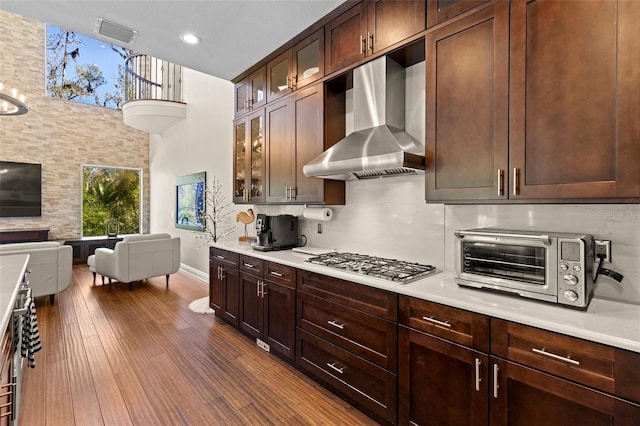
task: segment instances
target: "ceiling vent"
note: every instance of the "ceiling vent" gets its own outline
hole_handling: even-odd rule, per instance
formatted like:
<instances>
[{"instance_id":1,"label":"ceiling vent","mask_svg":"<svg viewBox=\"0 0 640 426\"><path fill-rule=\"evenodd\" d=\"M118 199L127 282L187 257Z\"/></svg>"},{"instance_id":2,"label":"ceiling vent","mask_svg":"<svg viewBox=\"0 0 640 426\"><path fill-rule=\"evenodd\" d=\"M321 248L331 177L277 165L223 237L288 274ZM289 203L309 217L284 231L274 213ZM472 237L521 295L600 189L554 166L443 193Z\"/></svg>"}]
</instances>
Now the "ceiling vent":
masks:
<instances>
[{"instance_id":1,"label":"ceiling vent","mask_svg":"<svg viewBox=\"0 0 640 426\"><path fill-rule=\"evenodd\" d=\"M94 28L94 33L110 39L115 40L130 46L133 44L137 36L138 32L134 30L119 24L99 18L97 18Z\"/></svg>"}]
</instances>

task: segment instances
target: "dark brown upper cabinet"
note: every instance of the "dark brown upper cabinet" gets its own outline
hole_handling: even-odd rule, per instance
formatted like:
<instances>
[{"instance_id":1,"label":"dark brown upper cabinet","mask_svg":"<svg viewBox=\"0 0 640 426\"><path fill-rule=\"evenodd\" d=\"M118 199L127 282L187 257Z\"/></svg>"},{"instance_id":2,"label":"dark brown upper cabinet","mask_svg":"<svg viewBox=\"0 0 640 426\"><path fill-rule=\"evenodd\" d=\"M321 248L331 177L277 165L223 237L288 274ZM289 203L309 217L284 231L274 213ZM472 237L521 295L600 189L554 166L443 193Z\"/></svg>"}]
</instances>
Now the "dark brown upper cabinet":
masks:
<instances>
[{"instance_id":1,"label":"dark brown upper cabinet","mask_svg":"<svg viewBox=\"0 0 640 426\"><path fill-rule=\"evenodd\" d=\"M426 41L426 130L426 154L427 160L426 183L426 200L501 199L507 198L505 186L508 150L508 34L509 27L508 4L506 0L427 34Z\"/></svg>"},{"instance_id":2,"label":"dark brown upper cabinet","mask_svg":"<svg viewBox=\"0 0 640 426\"><path fill-rule=\"evenodd\" d=\"M483 3L485 3L489 0L430 0L426 2L427 4L427 27L431 27L459 14L475 7Z\"/></svg>"},{"instance_id":3,"label":"dark brown upper cabinet","mask_svg":"<svg viewBox=\"0 0 640 426\"><path fill-rule=\"evenodd\" d=\"M235 86L235 116L238 117L265 105L267 100L266 93L266 68L263 66L239 82Z\"/></svg>"},{"instance_id":4,"label":"dark brown upper cabinet","mask_svg":"<svg viewBox=\"0 0 640 426\"><path fill-rule=\"evenodd\" d=\"M501 2L443 26L428 34L426 43L427 71L426 201L485 202L505 201L542 202L618 201L635 202L640 196L640 100L640 72L637 64L640 53L636 25L640 17L640 2L612 1L567 2L563 1L514 0L509 3ZM505 107L508 98L508 115Z\"/></svg>"},{"instance_id":5,"label":"dark brown upper cabinet","mask_svg":"<svg viewBox=\"0 0 640 426\"><path fill-rule=\"evenodd\" d=\"M333 72L357 62L386 48L424 30L425 26L425 2L420 0L376 0L374 1L364 1L338 17L325 26L325 65L327 74Z\"/></svg>"},{"instance_id":6,"label":"dark brown upper cabinet","mask_svg":"<svg viewBox=\"0 0 640 426\"><path fill-rule=\"evenodd\" d=\"M310 36L306 38L291 49L284 52L267 63L267 101L271 102L311 83L324 76L324 30L320 29Z\"/></svg>"},{"instance_id":7,"label":"dark brown upper cabinet","mask_svg":"<svg viewBox=\"0 0 640 426\"><path fill-rule=\"evenodd\" d=\"M590 199L626 198L637 199L640 195L640 79L638 29L640 18L640 1L565 1L515 0L511 2L509 163L511 182L510 199Z\"/></svg>"},{"instance_id":8,"label":"dark brown upper cabinet","mask_svg":"<svg viewBox=\"0 0 640 426\"><path fill-rule=\"evenodd\" d=\"M262 109L234 122L234 198L234 203L240 204L264 202L264 177L265 163L264 159L265 145L264 135L265 129L265 110Z\"/></svg>"},{"instance_id":9,"label":"dark brown upper cabinet","mask_svg":"<svg viewBox=\"0 0 640 426\"><path fill-rule=\"evenodd\" d=\"M344 182L305 177L302 171L304 165L324 151L324 143L323 84L315 84L297 92L287 98L267 106L266 111L267 157L266 176L266 203L309 203L344 204Z\"/></svg>"}]
</instances>

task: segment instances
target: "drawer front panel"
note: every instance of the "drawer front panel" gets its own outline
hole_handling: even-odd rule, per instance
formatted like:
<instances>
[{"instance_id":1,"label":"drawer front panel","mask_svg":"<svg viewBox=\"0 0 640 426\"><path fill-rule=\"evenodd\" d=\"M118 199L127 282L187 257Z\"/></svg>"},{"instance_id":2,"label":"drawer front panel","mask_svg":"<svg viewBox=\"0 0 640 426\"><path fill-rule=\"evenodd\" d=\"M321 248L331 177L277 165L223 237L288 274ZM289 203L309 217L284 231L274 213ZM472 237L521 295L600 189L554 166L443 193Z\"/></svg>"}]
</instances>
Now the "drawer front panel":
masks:
<instances>
[{"instance_id":1,"label":"drawer front panel","mask_svg":"<svg viewBox=\"0 0 640 426\"><path fill-rule=\"evenodd\" d=\"M492 354L607 392L640 403L640 355L588 341L497 319L492 319L491 331L492 335L491 348Z\"/></svg>"},{"instance_id":2,"label":"drawer front panel","mask_svg":"<svg viewBox=\"0 0 640 426\"><path fill-rule=\"evenodd\" d=\"M264 278L269 280L292 288L296 288L296 269L291 267L267 261L265 261L263 271L264 269Z\"/></svg>"},{"instance_id":3,"label":"drawer front panel","mask_svg":"<svg viewBox=\"0 0 640 426\"><path fill-rule=\"evenodd\" d=\"M385 423L395 423L396 413L396 400L397 376L354 355L304 330L298 329L297 354L296 358L298 366L309 372L334 390L348 398L353 403L376 419L381 420Z\"/></svg>"},{"instance_id":4,"label":"drawer front panel","mask_svg":"<svg viewBox=\"0 0 640 426\"><path fill-rule=\"evenodd\" d=\"M245 272L259 277L263 277L264 262L263 260L243 255L240 255L240 267L239 269L243 272Z\"/></svg>"},{"instance_id":5,"label":"drawer front panel","mask_svg":"<svg viewBox=\"0 0 640 426\"><path fill-rule=\"evenodd\" d=\"M237 267L239 263L239 254L213 247L210 247L210 259L215 260L219 262L228 266Z\"/></svg>"},{"instance_id":6,"label":"drawer front panel","mask_svg":"<svg viewBox=\"0 0 640 426\"><path fill-rule=\"evenodd\" d=\"M397 321L397 310L398 298L397 294L383 290L326 276L325 275L299 270L297 275L298 289L303 291L361 311L387 319L391 321Z\"/></svg>"},{"instance_id":7,"label":"drawer front panel","mask_svg":"<svg viewBox=\"0 0 640 426\"><path fill-rule=\"evenodd\" d=\"M488 352L489 346L489 317L455 308L406 296L400 296L400 323L404 325L472 348L484 352Z\"/></svg>"},{"instance_id":8,"label":"drawer front panel","mask_svg":"<svg viewBox=\"0 0 640 426\"><path fill-rule=\"evenodd\" d=\"M397 372L397 327L396 323L311 295L298 291L297 312L297 325L302 328L313 333L382 367L393 372Z\"/></svg>"}]
</instances>

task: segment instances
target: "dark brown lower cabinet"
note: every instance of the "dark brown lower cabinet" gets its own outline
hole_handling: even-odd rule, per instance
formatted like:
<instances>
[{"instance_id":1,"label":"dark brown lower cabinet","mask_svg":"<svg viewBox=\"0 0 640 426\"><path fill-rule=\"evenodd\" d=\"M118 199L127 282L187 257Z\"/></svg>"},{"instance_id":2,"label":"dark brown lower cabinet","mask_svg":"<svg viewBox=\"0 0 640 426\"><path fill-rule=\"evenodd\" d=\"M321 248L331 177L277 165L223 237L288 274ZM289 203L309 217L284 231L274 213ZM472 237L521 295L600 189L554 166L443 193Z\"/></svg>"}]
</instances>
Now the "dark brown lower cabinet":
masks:
<instances>
[{"instance_id":1,"label":"dark brown lower cabinet","mask_svg":"<svg viewBox=\"0 0 640 426\"><path fill-rule=\"evenodd\" d=\"M488 355L419 331L403 326L399 326L399 367L398 372L399 390L398 424L435 425L487 425L489 417L489 359Z\"/></svg>"},{"instance_id":2,"label":"dark brown lower cabinet","mask_svg":"<svg viewBox=\"0 0 640 426\"><path fill-rule=\"evenodd\" d=\"M384 424L395 424L396 416L396 375L313 334L298 328L297 354L296 359L297 365L306 371L337 394L345 398L359 409L377 421Z\"/></svg>"},{"instance_id":3,"label":"dark brown lower cabinet","mask_svg":"<svg viewBox=\"0 0 640 426\"><path fill-rule=\"evenodd\" d=\"M270 345L270 350L292 360L295 358L295 289L246 273L240 273L240 315L239 328L251 337L259 339Z\"/></svg>"},{"instance_id":4,"label":"dark brown lower cabinet","mask_svg":"<svg viewBox=\"0 0 640 426\"><path fill-rule=\"evenodd\" d=\"M492 373L495 381L492 385L490 403L491 425L529 426L574 425L584 426L609 425L640 425L640 406L564 379L508 361L492 357L491 364Z\"/></svg>"},{"instance_id":5,"label":"dark brown lower cabinet","mask_svg":"<svg viewBox=\"0 0 640 426\"><path fill-rule=\"evenodd\" d=\"M211 261L209 274L210 278L210 306L216 313L216 315L233 325L237 327L239 319L239 274L237 269L230 267L218 262Z\"/></svg>"}]
</instances>

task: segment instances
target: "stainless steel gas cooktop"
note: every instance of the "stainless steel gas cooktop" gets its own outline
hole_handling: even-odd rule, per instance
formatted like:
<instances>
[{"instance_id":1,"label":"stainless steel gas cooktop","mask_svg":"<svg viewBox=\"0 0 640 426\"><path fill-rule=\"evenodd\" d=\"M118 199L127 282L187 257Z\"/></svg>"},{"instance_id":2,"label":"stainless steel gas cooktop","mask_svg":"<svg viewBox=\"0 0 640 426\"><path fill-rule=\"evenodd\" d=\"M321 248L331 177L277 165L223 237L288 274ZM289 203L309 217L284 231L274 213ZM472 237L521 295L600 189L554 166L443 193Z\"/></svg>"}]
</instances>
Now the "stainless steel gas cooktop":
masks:
<instances>
[{"instance_id":1,"label":"stainless steel gas cooktop","mask_svg":"<svg viewBox=\"0 0 640 426\"><path fill-rule=\"evenodd\" d=\"M307 260L308 262L333 268L396 282L400 284L405 284L439 272L434 266L415 263L398 260L351 253L330 253L312 257Z\"/></svg>"}]
</instances>

